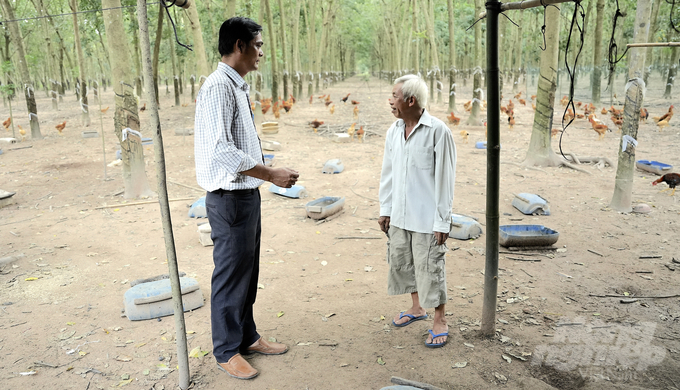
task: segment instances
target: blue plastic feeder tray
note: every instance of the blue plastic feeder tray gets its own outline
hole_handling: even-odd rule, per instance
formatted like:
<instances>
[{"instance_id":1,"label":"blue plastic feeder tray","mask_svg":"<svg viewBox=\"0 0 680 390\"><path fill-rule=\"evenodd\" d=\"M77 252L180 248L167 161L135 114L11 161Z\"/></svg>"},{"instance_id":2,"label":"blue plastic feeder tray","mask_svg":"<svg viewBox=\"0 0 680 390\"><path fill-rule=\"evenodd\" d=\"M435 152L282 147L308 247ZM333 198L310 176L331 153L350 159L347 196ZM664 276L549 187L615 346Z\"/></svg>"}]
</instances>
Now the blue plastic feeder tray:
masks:
<instances>
[{"instance_id":1,"label":"blue plastic feeder tray","mask_svg":"<svg viewBox=\"0 0 680 390\"><path fill-rule=\"evenodd\" d=\"M516 195L512 202L512 205L524 214L527 215L550 215L550 211L549 206L547 201L541 197L535 194L525 193L521 193Z\"/></svg>"},{"instance_id":2,"label":"blue plastic feeder tray","mask_svg":"<svg viewBox=\"0 0 680 390\"><path fill-rule=\"evenodd\" d=\"M305 208L307 213L307 216L311 218L316 220L320 220L328 217L339 212L344 207L345 198L335 197L322 197L306 204Z\"/></svg>"},{"instance_id":3,"label":"blue plastic feeder tray","mask_svg":"<svg viewBox=\"0 0 680 390\"><path fill-rule=\"evenodd\" d=\"M140 320L144 320L172 315L174 311L170 281L169 279L165 279L157 281L139 284L127 290L124 295L125 313L129 320L133 321ZM195 279L185 277L181 277L180 282L183 306L184 311L194 310L204 305L203 296L198 283Z\"/></svg>"},{"instance_id":4,"label":"blue plastic feeder tray","mask_svg":"<svg viewBox=\"0 0 680 390\"><path fill-rule=\"evenodd\" d=\"M269 188L269 192L286 197L291 198L303 198L309 196L304 186L298 185L294 185L290 188L284 188L274 185L276 184L271 184Z\"/></svg>"},{"instance_id":5,"label":"blue plastic feeder tray","mask_svg":"<svg viewBox=\"0 0 680 390\"><path fill-rule=\"evenodd\" d=\"M191 218L207 218L207 212L205 204L205 196L203 196L193 203L187 215Z\"/></svg>"},{"instance_id":6,"label":"blue plastic feeder tray","mask_svg":"<svg viewBox=\"0 0 680 390\"><path fill-rule=\"evenodd\" d=\"M482 228L480 224L474 218L466 216L456 214L452 214L451 224L451 228L449 233L449 237L456 239L462 240L475 239L479 237L482 233Z\"/></svg>"},{"instance_id":7,"label":"blue plastic feeder tray","mask_svg":"<svg viewBox=\"0 0 680 390\"><path fill-rule=\"evenodd\" d=\"M475 147L478 149L487 149L487 141L478 141L477 143L476 141ZM503 145L498 145L501 146Z\"/></svg>"},{"instance_id":8,"label":"blue plastic feeder tray","mask_svg":"<svg viewBox=\"0 0 680 390\"><path fill-rule=\"evenodd\" d=\"M559 233L542 225L502 225L500 227L499 242L501 246L508 247L544 246L550 246L555 243L556 243L559 237Z\"/></svg>"},{"instance_id":9,"label":"blue plastic feeder tray","mask_svg":"<svg viewBox=\"0 0 680 390\"><path fill-rule=\"evenodd\" d=\"M669 172L673 167L672 165L666 164L657 161L641 160L636 161L636 167L641 170L657 174L658 175L663 175Z\"/></svg>"}]
</instances>

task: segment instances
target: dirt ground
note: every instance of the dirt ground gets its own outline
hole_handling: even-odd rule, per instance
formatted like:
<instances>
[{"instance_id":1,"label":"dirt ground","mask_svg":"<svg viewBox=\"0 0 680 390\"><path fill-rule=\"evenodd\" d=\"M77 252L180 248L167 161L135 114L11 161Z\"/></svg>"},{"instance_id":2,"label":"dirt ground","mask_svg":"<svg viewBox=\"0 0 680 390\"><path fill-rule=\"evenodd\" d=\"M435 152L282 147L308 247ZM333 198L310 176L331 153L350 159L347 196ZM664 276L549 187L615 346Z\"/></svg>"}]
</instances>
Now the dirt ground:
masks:
<instances>
[{"instance_id":1,"label":"dirt ground","mask_svg":"<svg viewBox=\"0 0 680 390\"><path fill-rule=\"evenodd\" d=\"M651 206L651 214L622 214L607 208L613 192L616 167L582 166L590 175L565 168L526 169L519 165L526 157L533 117L532 107L516 106L516 125L512 131L501 117L501 224L542 224L561 233L555 250L518 255L501 248L496 337L488 340L478 336L482 309L486 233L476 240L449 240L447 257L449 345L432 351L423 345L433 317L402 328L390 327L391 317L409 307L409 297L386 295L385 237L378 228L378 190L385 132L394 119L386 103L392 86L373 77L367 82L355 76L324 89L314 96L330 93L336 107L333 116L317 97L311 105L304 98L280 118L280 133L263 137L281 142L283 150L275 152L275 165L296 168L310 197L292 200L269 192L267 183L262 188L262 240L260 288L254 311L261 335L289 344L291 350L283 356L254 356L249 362L262 373L253 381L236 381L217 369L211 353L202 358L190 358L191 378L195 389L379 389L390 384L391 376L428 383L444 389L486 389L492 387L516 389L593 389L680 388L680 309L678 296L621 303L621 298L590 296L607 294L643 297L679 295L680 270L670 265L678 253L678 198L650 185L656 175L636 170L633 201ZM25 257L4 267L0 273L0 375L5 389L102 389L122 386L132 389L174 389L179 384L173 318L132 322L120 314L130 281L168 272L158 203L126 206L120 168L103 166L114 160L117 141L113 133L113 108L103 114L106 160L100 138L82 138L78 103L70 91L56 112L43 92L37 94L43 139L0 145L0 189L16 192L16 203L0 209L0 258L24 253ZM180 270L197 279L206 300L204 307L185 314L189 349L211 350L209 306L212 249L198 243L197 220L186 215L192 199L171 202L174 235ZM484 127L453 126L458 154L454 212L485 220L486 155L474 143L484 140ZM161 115L168 180L196 188L192 137L174 136L175 129L193 128L193 105L185 92L179 108L161 86ZM616 164L620 135L614 130L601 141L585 120L577 120L563 138L563 150L581 156L603 156ZM677 121L660 133L651 121L641 124L636 158L680 165ZM320 196L342 196L347 199L341 216L320 224L306 217L304 204ZM363 125L369 136L363 142L333 143L330 133L345 130L353 121L352 106L339 101L346 94L361 102L357 127ZM515 193L537 193L549 201L551 216L523 215L511 205ZM646 95L650 116L662 115L672 102L661 98L664 81L655 73ZM471 82L458 81L458 109L463 121L468 117L461 107L472 93ZM200 191L169 183L170 199L200 197ZM325 160L341 158L346 170L334 176L320 173ZM15 122L29 129L24 101L14 101ZM147 177L155 188L155 165L152 146L146 146ZM586 76L578 86L576 100L590 101ZM432 102L429 112L444 120L447 104ZM315 118L327 122L316 135L307 124ZM148 111L141 114L143 135L150 137ZM111 89L104 93L102 105L114 107ZM53 127L64 120L68 121L62 137ZM101 131L97 109L90 130ZM471 133L467 144L459 133L464 129ZM535 94L536 85L530 85L524 96ZM598 106L598 116L614 128ZM504 105L513 93L506 87ZM618 91L626 81L618 79Z\"/></svg>"}]
</instances>

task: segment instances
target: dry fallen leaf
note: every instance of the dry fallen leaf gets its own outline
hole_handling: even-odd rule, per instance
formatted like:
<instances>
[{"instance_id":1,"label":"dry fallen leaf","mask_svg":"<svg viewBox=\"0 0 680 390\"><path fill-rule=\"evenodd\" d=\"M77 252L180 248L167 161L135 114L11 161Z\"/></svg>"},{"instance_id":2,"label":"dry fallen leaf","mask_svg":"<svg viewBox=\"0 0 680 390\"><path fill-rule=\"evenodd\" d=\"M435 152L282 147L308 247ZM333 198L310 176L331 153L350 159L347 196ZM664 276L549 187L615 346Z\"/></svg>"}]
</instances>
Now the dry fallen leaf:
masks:
<instances>
[{"instance_id":1,"label":"dry fallen leaf","mask_svg":"<svg viewBox=\"0 0 680 390\"><path fill-rule=\"evenodd\" d=\"M198 346L196 347L190 351L189 356L190 357L199 358L204 356L208 354L210 352L208 351L202 351L200 347L201 346Z\"/></svg>"},{"instance_id":2,"label":"dry fallen leaf","mask_svg":"<svg viewBox=\"0 0 680 390\"><path fill-rule=\"evenodd\" d=\"M279 318L283 316L285 314L283 313L285 312L281 311L277 313L277 318Z\"/></svg>"},{"instance_id":3,"label":"dry fallen leaf","mask_svg":"<svg viewBox=\"0 0 680 390\"><path fill-rule=\"evenodd\" d=\"M381 365L385 365L387 363L381 358L383 357L378 357L377 362L377 363Z\"/></svg>"}]
</instances>

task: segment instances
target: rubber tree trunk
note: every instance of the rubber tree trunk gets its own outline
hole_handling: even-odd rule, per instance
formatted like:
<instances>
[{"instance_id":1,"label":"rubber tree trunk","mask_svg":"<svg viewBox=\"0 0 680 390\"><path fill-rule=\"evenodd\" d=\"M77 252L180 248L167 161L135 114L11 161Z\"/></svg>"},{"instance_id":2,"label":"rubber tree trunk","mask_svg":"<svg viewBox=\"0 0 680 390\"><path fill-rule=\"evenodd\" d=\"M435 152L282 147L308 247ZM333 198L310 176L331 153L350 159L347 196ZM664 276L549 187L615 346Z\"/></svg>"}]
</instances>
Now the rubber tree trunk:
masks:
<instances>
[{"instance_id":1,"label":"rubber tree trunk","mask_svg":"<svg viewBox=\"0 0 680 390\"><path fill-rule=\"evenodd\" d=\"M24 44L18 22L7 22L10 31L10 35L16 49L16 58L15 62L18 66L20 75L29 117L31 132L32 139L42 139L43 137L40 131L40 127L37 114L37 110L34 87L31 79L26 59ZM15 20L14 11L8 0L0 0L5 20Z\"/></svg>"},{"instance_id":2,"label":"rubber tree trunk","mask_svg":"<svg viewBox=\"0 0 680 390\"><path fill-rule=\"evenodd\" d=\"M177 63L177 59L175 43L173 34L169 34L169 48L171 56L172 71L173 81L173 85L174 89L173 89L175 100L175 106L177 107L181 105L180 101L179 80L179 75ZM170 23L170 20L167 21Z\"/></svg>"},{"instance_id":3,"label":"rubber tree trunk","mask_svg":"<svg viewBox=\"0 0 680 390\"><path fill-rule=\"evenodd\" d=\"M159 11L157 21L157 25L154 46L152 63L153 75L154 88L156 100L157 105L159 102L159 63L160 47L162 43L162 39L163 23L165 14L165 10L163 4L159 3L158 7ZM151 96L147 96L147 100L150 100Z\"/></svg>"},{"instance_id":4,"label":"rubber tree trunk","mask_svg":"<svg viewBox=\"0 0 680 390\"><path fill-rule=\"evenodd\" d=\"M457 113L456 104L456 76L457 70L455 66L455 39L454 33L455 21L453 0L447 0L448 19L449 37L449 92L448 109L450 112Z\"/></svg>"},{"instance_id":5,"label":"rubber tree trunk","mask_svg":"<svg viewBox=\"0 0 680 390\"><path fill-rule=\"evenodd\" d=\"M81 110L82 111L81 118L84 125L89 127L90 123L88 100L88 94L86 78L85 62L81 44L77 13L78 11L78 0L70 0L69 5L72 12L75 44L79 70L79 77L81 81L79 86Z\"/></svg>"},{"instance_id":6,"label":"rubber tree trunk","mask_svg":"<svg viewBox=\"0 0 680 390\"><path fill-rule=\"evenodd\" d=\"M310 97L313 93L318 92L318 81L316 90L314 90L314 81L317 77L317 61L318 63L316 45L316 16L317 0L309 0L309 14L307 18L307 24L309 29L308 42L309 67L308 94Z\"/></svg>"},{"instance_id":7,"label":"rubber tree trunk","mask_svg":"<svg viewBox=\"0 0 680 390\"><path fill-rule=\"evenodd\" d=\"M190 375L187 348L186 328L184 319L182 297L174 238L166 182L166 173L162 135L157 106L154 99L149 99L149 106L150 125L154 131L154 145L159 199L161 216L172 295L173 302L178 365L179 369L179 389L184 390L189 388ZM137 0L137 8L144 70L147 90L152 90L152 85L149 36L146 6L146 0Z\"/></svg>"},{"instance_id":8,"label":"rubber tree trunk","mask_svg":"<svg viewBox=\"0 0 680 390\"><path fill-rule=\"evenodd\" d=\"M229 19L235 16L236 14L235 10L236 6L236 0L226 0L226 18L225 20Z\"/></svg>"},{"instance_id":9,"label":"rubber tree trunk","mask_svg":"<svg viewBox=\"0 0 680 390\"><path fill-rule=\"evenodd\" d=\"M416 38L413 43L414 46L412 60L413 60L412 67L414 74L420 73L420 39ZM413 0L413 11L411 23L415 31L419 31L418 25L419 21L418 14L420 7L417 0Z\"/></svg>"},{"instance_id":10,"label":"rubber tree trunk","mask_svg":"<svg viewBox=\"0 0 680 390\"><path fill-rule=\"evenodd\" d=\"M614 210L627 213L632 211L632 199L633 181L635 166L635 154L640 115L640 110L643 104L643 92L645 90L644 79L646 48L631 48L628 57L628 81L626 85L623 122L618 161L614 192L610 206ZM649 32L649 23L651 11L651 0L638 0L637 5L633 41L637 43L646 42Z\"/></svg>"},{"instance_id":11,"label":"rubber tree trunk","mask_svg":"<svg viewBox=\"0 0 680 390\"><path fill-rule=\"evenodd\" d=\"M193 46L192 48L195 55L196 64L199 80L199 90L202 84L211 72L207 59L198 12L197 9L197 2L193 1L190 6L186 11L189 21L193 38Z\"/></svg>"},{"instance_id":12,"label":"rubber tree trunk","mask_svg":"<svg viewBox=\"0 0 680 390\"><path fill-rule=\"evenodd\" d=\"M52 47L52 40L51 38L53 34L50 30L47 18L47 12L44 5L43 0L33 0L33 3L40 17L40 21L43 31L43 37L44 43L43 50L45 50L46 58L46 62L45 60L47 81L49 84L49 95L51 99L53 109L58 111L58 95L57 72L56 70L57 66Z\"/></svg>"},{"instance_id":13,"label":"rubber tree trunk","mask_svg":"<svg viewBox=\"0 0 680 390\"><path fill-rule=\"evenodd\" d=\"M482 65L481 61L482 57L481 50L481 39L482 37L481 24L477 22L474 27L474 40L475 44L474 55L474 63L475 67L473 73L473 96L471 113L466 122L466 125L480 126L482 123L480 116L481 101L482 95ZM482 0L475 0L475 15L479 15L482 11Z\"/></svg>"},{"instance_id":14,"label":"rubber tree trunk","mask_svg":"<svg viewBox=\"0 0 680 390\"><path fill-rule=\"evenodd\" d=\"M301 1L294 1L292 21L292 59L293 79L294 81L293 94L296 99L300 99L302 96L302 75L300 67L299 42L299 25Z\"/></svg>"},{"instance_id":15,"label":"rubber tree trunk","mask_svg":"<svg viewBox=\"0 0 680 390\"><path fill-rule=\"evenodd\" d=\"M668 99L672 99L672 89L674 85L674 80L677 74L678 64L680 57L680 47L671 47L671 61L669 65L667 80L665 87L665 91L662 98Z\"/></svg>"},{"instance_id":16,"label":"rubber tree trunk","mask_svg":"<svg viewBox=\"0 0 680 390\"><path fill-rule=\"evenodd\" d=\"M123 140L123 130L127 128L137 131L141 130L137 102L134 94L130 72L129 53L123 19L120 0L102 0L102 8L112 8L103 12L103 17L111 62L111 71L115 96L114 131L121 145L123 169L123 177L125 188L124 198L146 197L155 195L149 186L145 171L143 148L141 145ZM155 96L150 96L149 102L153 101ZM153 93L153 89L148 89L149 93ZM103 79L102 85L106 83Z\"/></svg>"},{"instance_id":17,"label":"rubber tree trunk","mask_svg":"<svg viewBox=\"0 0 680 390\"><path fill-rule=\"evenodd\" d=\"M273 27L273 19L271 9L270 0L264 0L264 4L265 10L267 17L267 24L268 28L267 35L269 35L270 53L270 57L272 80L271 89L272 101L276 101L278 98L278 70L276 54L276 46L275 31Z\"/></svg>"},{"instance_id":18,"label":"rubber tree trunk","mask_svg":"<svg viewBox=\"0 0 680 390\"><path fill-rule=\"evenodd\" d=\"M560 160L551 147L551 134L557 85L557 74L556 70L558 65L559 49L560 15L560 11L555 7L545 7L546 27L545 35L546 43L546 49L540 52L540 64L536 102L536 108L529 147L525 160L523 164L529 166L554 166L559 164Z\"/></svg>"},{"instance_id":19,"label":"rubber tree trunk","mask_svg":"<svg viewBox=\"0 0 680 390\"><path fill-rule=\"evenodd\" d=\"M516 55L514 58L514 65L512 70L514 79L512 89L515 94L519 91L519 79L521 74L522 66L522 46L523 34L524 16L524 12L520 10L521 14L517 15L519 27L517 31L516 39L513 51L516 51Z\"/></svg>"},{"instance_id":20,"label":"rubber tree trunk","mask_svg":"<svg viewBox=\"0 0 680 390\"><path fill-rule=\"evenodd\" d=\"M597 0L595 23L596 23L595 30L593 37L594 42L593 45L593 69L591 83L591 98L594 105L599 106L601 105L601 85L602 73L603 55L602 51L603 39L603 25L605 0Z\"/></svg>"},{"instance_id":21,"label":"rubber tree trunk","mask_svg":"<svg viewBox=\"0 0 680 390\"><path fill-rule=\"evenodd\" d=\"M282 56L283 62L283 100L288 99L289 94L288 90L289 72L290 69L287 54L288 48L286 38L285 30L286 19L284 15L283 0L278 0L279 7L280 21L281 47Z\"/></svg>"},{"instance_id":22,"label":"rubber tree trunk","mask_svg":"<svg viewBox=\"0 0 680 390\"><path fill-rule=\"evenodd\" d=\"M649 30L649 34L647 38L647 42L654 42L656 33L658 29L658 16L660 7L660 3L664 0L656 0L652 2L652 7L650 23ZM646 58L646 64L653 64L653 47L649 47L646 50L645 60ZM647 88L649 88L649 84L648 80L651 73L651 65L645 68L644 79L645 84Z\"/></svg>"}]
</instances>

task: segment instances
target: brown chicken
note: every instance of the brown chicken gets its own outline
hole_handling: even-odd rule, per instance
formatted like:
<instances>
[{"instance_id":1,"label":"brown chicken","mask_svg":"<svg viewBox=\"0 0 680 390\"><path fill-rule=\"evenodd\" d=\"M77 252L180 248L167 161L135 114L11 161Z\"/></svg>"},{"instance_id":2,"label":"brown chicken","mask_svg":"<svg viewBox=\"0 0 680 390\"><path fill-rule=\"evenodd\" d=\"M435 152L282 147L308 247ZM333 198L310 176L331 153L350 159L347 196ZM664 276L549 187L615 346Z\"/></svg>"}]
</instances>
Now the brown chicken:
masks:
<instances>
[{"instance_id":1,"label":"brown chicken","mask_svg":"<svg viewBox=\"0 0 680 390\"><path fill-rule=\"evenodd\" d=\"M535 100L536 99L536 95L531 95L530 99L531 97L531 100Z\"/></svg>"},{"instance_id":2,"label":"brown chicken","mask_svg":"<svg viewBox=\"0 0 680 390\"><path fill-rule=\"evenodd\" d=\"M286 113L287 113L291 110L293 105L292 101L288 100L290 101L283 101L281 102L281 106L283 107Z\"/></svg>"},{"instance_id":3,"label":"brown chicken","mask_svg":"<svg viewBox=\"0 0 680 390\"><path fill-rule=\"evenodd\" d=\"M584 119L585 117L585 115L584 114L580 114L576 113L576 118L579 119Z\"/></svg>"},{"instance_id":4,"label":"brown chicken","mask_svg":"<svg viewBox=\"0 0 680 390\"><path fill-rule=\"evenodd\" d=\"M598 141L604 138L605 133L609 130L608 127L595 118L594 119L594 114L590 114L589 118L588 118L591 123L593 130L597 132L599 135Z\"/></svg>"},{"instance_id":5,"label":"brown chicken","mask_svg":"<svg viewBox=\"0 0 680 390\"><path fill-rule=\"evenodd\" d=\"M353 100L351 100L351 104L353 105L357 105L361 103L360 102Z\"/></svg>"},{"instance_id":6,"label":"brown chicken","mask_svg":"<svg viewBox=\"0 0 680 390\"><path fill-rule=\"evenodd\" d=\"M554 139L560 131L560 130L555 128L554 127L551 131L551 135Z\"/></svg>"},{"instance_id":7,"label":"brown chicken","mask_svg":"<svg viewBox=\"0 0 680 390\"><path fill-rule=\"evenodd\" d=\"M102 114L103 113L105 113L109 110L109 106L105 107L107 108L101 109Z\"/></svg>"},{"instance_id":8,"label":"brown chicken","mask_svg":"<svg viewBox=\"0 0 680 390\"><path fill-rule=\"evenodd\" d=\"M612 116L611 119L614 124L621 130L623 123L623 119L620 118L615 116Z\"/></svg>"},{"instance_id":9,"label":"brown chicken","mask_svg":"<svg viewBox=\"0 0 680 390\"><path fill-rule=\"evenodd\" d=\"M642 121L646 122L649 117L649 114L647 109L645 108L641 108L640 111L640 121Z\"/></svg>"},{"instance_id":10,"label":"brown chicken","mask_svg":"<svg viewBox=\"0 0 680 390\"><path fill-rule=\"evenodd\" d=\"M356 131L356 134L359 141L363 142L363 139L365 132L362 125L361 127L360 125L360 129Z\"/></svg>"},{"instance_id":11,"label":"brown chicken","mask_svg":"<svg viewBox=\"0 0 680 390\"><path fill-rule=\"evenodd\" d=\"M566 107L569 102L569 98L565 95L560 101L561 105Z\"/></svg>"},{"instance_id":12,"label":"brown chicken","mask_svg":"<svg viewBox=\"0 0 680 390\"><path fill-rule=\"evenodd\" d=\"M323 121L319 121L316 119L313 121L309 122L309 123L312 127L313 128L315 133L317 132L318 127L324 124L324 122Z\"/></svg>"},{"instance_id":13,"label":"brown chicken","mask_svg":"<svg viewBox=\"0 0 680 390\"><path fill-rule=\"evenodd\" d=\"M326 95L326 96L324 100L326 103L330 102L330 94Z\"/></svg>"},{"instance_id":14,"label":"brown chicken","mask_svg":"<svg viewBox=\"0 0 680 390\"><path fill-rule=\"evenodd\" d=\"M313 100L313 96L310 96L309 100L309 104L312 104Z\"/></svg>"},{"instance_id":15,"label":"brown chicken","mask_svg":"<svg viewBox=\"0 0 680 390\"><path fill-rule=\"evenodd\" d=\"M522 91L521 91L515 95L514 96L515 99L520 99L522 94Z\"/></svg>"},{"instance_id":16,"label":"brown chicken","mask_svg":"<svg viewBox=\"0 0 680 390\"><path fill-rule=\"evenodd\" d=\"M602 115L606 115L608 111L607 112L606 108L602 108L601 113Z\"/></svg>"},{"instance_id":17,"label":"brown chicken","mask_svg":"<svg viewBox=\"0 0 680 390\"><path fill-rule=\"evenodd\" d=\"M448 122L448 123L454 125L452 126L456 126L459 125L461 118L455 116L453 112L451 112L450 115L447 116Z\"/></svg>"},{"instance_id":18,"label":"brown chicken","mask_svg":"<svg viewBox=\"0 0 680 390\"><path fill-rule=\"evenodd\" d=\"M676 173L669 173L662 176L658 179L652 182L652 185L656 185L659 183L663 182L667 183L669 187L661 192L671 189L673 190L670 196L673 196L675 192L676 188L675 188L680 182L680 174Z\"/></svg>"},{"instance_id":19,"label":"brown chicken","mask_svg":"<svg viewBox=\"0 0 680 390\"><path fill-rule=\"evenodd\" d=\"M296 102L296 101L295 97L291 94L289 94L289 102L292 102L290 103L295 104Z\"/></svg>"},{"instance_id":20,"label":"brown chicken","mask_svg":"<svg viewBox=\"0 0 680 390\"><path fill-rule=\"evenodd\" d=\"M526 101L523 99L518 99L518 102L524 106L526 106Z\"/></svg>"},{"instance_id":21,"label":"brown chicken","mask_svg":"<svg viewBox=\"0 0 680 390\"><path fill-rule=\"evenodd\" d=\"M660 117L656 117L652 118L657 122L657 124L662 121L666 121L669 122L673 116L674 114L673 110L674 106L672 105L671 105L667 113Z\"/></svg>"},{"instance_id":22,"label":"brown chicken","mask_svg":"<svg viewBox=\"0 0 680 390\"><path fill-rule=\"evenodd\" d=\"M59 133L59 135L63 135L62 132L64 129L66 125L66 121L64 121L64 122L55 126L55 127Z\"/></svg>"},{"instance_id":23,"label":"brown chicken","mask_svg":"<svg viewBox=\"0 0 680 390\"><path fill-rule=\"evenodd\" d=\"M571 121L575 117L573 112L571 108L569 108L564 116L564 120L567 122Z\"/></svg>"},{"instance_id":24,"label":"brown chicken","mask_svg":"<svg viewBox=\"0 0 680 390\"><path fill-rule=\"evenodd\" d=\"M536 111L536 104L532 102L532 107L533 111Z\"/></svg>"},{"instance_id":25,"label":"brown chicken","mask_svg":"<svg viewBox=\"0 0 680 390\"><path fill-rule=\"evenodd\" d=\"M26 131L20 126L22 125L18 125L20 135L22 136L22 141L25 140Z\"/></svg>"},{"instance_id":26,"label":"brown chicken","mask_svg":"<svg viewBox=\"0 0 680 390\"><path fill-rule=\"evenodd\" d=\"M472 101L469 101L463 104L463 106L465 111L469 112L471 111Z\"/></svg>"},{"instance_id":27,"label":"brown chicken","mask_svg":"<svg viewBox=\"0 0 680 390\"><path fill-rule=\"evenodd\" d=\"M507 105L507 109L508 111L512 111L514 108L514 104L512 100L510 99Z\"/></svg>"},{"instance_id":28,"label":"brown chicken","mask_svg":"<svg viewBox=\"0 0 680 390\"><path fill-rule=\"evenodd\" d=\"M351 139L355 138L354 137L355 131L355 127L356 123L354 123L348 128L347 132Z\"/></svg>"},{"instance_id":29,"label":"brown chicken","mask_svg":"<svg viewBox=\"0 0 680 390\"><path fill-rule=\"evenodd\" d=\"M353 110L353 115L354 119L358 118L359 108L359 107L360 106L356 105Z\"/></svg>"},{"instance_id":30,"label":"brown chicken","mask_svg":"<svg viewBox=\"0 0 680 390\"><path fill-rule=\"evenodd\" d=\"M335 110L335 105L333 104L330 108L330 114L333 115Z\"/></svg>"},{"instance_id":31,"label":"brown chicken","mask_svg":"<svg viewBox=\"0 0 680 390\"><path fill-rule=\"evenodd\" d=\"M659 131L662 131L664 127L670 126L668 120L662 120L656 123L657 127L658 125Z\"/></svg>"},{"instance_id":32,"label":"brown chicken","mask_svg":"<svg viewBox=\"0 0 680 390\"><path fill-rule=\"evenodd\" d=\"M345 97L341 98L341 100L343 103L347 103L345 102L347 101L349 96L350 96L350 93L348 93Z\"/></svg>"},{"instance_id":33,"label":"brown chicken","mask_svg":"<svg viewBox=\"0 0 680 390\"><path fill-rule=\"evenodd\" d=\"M515 124L515 121L514 114L511 110L510 115L508 118L508 122L510 130L512 130Z\"/></svg>"},{"instance_id":34,"label":"brown chicken","mask_svg":"<svg viewBox=\"0 0 680 390\"><path fill-rule=\"evenodd\" d=\"M2 124L5 129L9 131L9 128L11 124L12 120L12 118L10 117L2 123Z\"/></svg>"},{"instance_id":35,"label":"brown chicken","mask_svg":"<svg viewBox=\"0 0 680 390\"><path fill-rule=\"evenodd\" d=\"M334 102L330 101L325 101L324 103L326 107L327 107Z\"/></svg>"},{"instance_id":36,"label":"brown chicken","mask_svg":"<svg viewBox=\"0 0 680 390\"><path fill-rule=\"evenodd\" d=\"M278 101L275 101L272 106L272 112L277 120L278 119L280 118L280 110L279 106Z\"/></svg>"},{"instance_id":37,"label":"brown chicken","mask_svg":"<svg viewBox=\"0 0 680 390\"><path fill-rule=\"evenodd\" d=\"M140 109L139 107L139 111L140 111L142 112L146 110L146 103L144 103L144 104Z\"/></svg>"},{"instance_id":38,"label":"brown chicken","mask_svg":"<svg viewBox=\"0 0 680 390\"><path fill-rule=\"evenodd\" d=\"M576 107L580 108L581 107L583 103L579 101L575 103Z\"/></svg>"}]
</instances>

